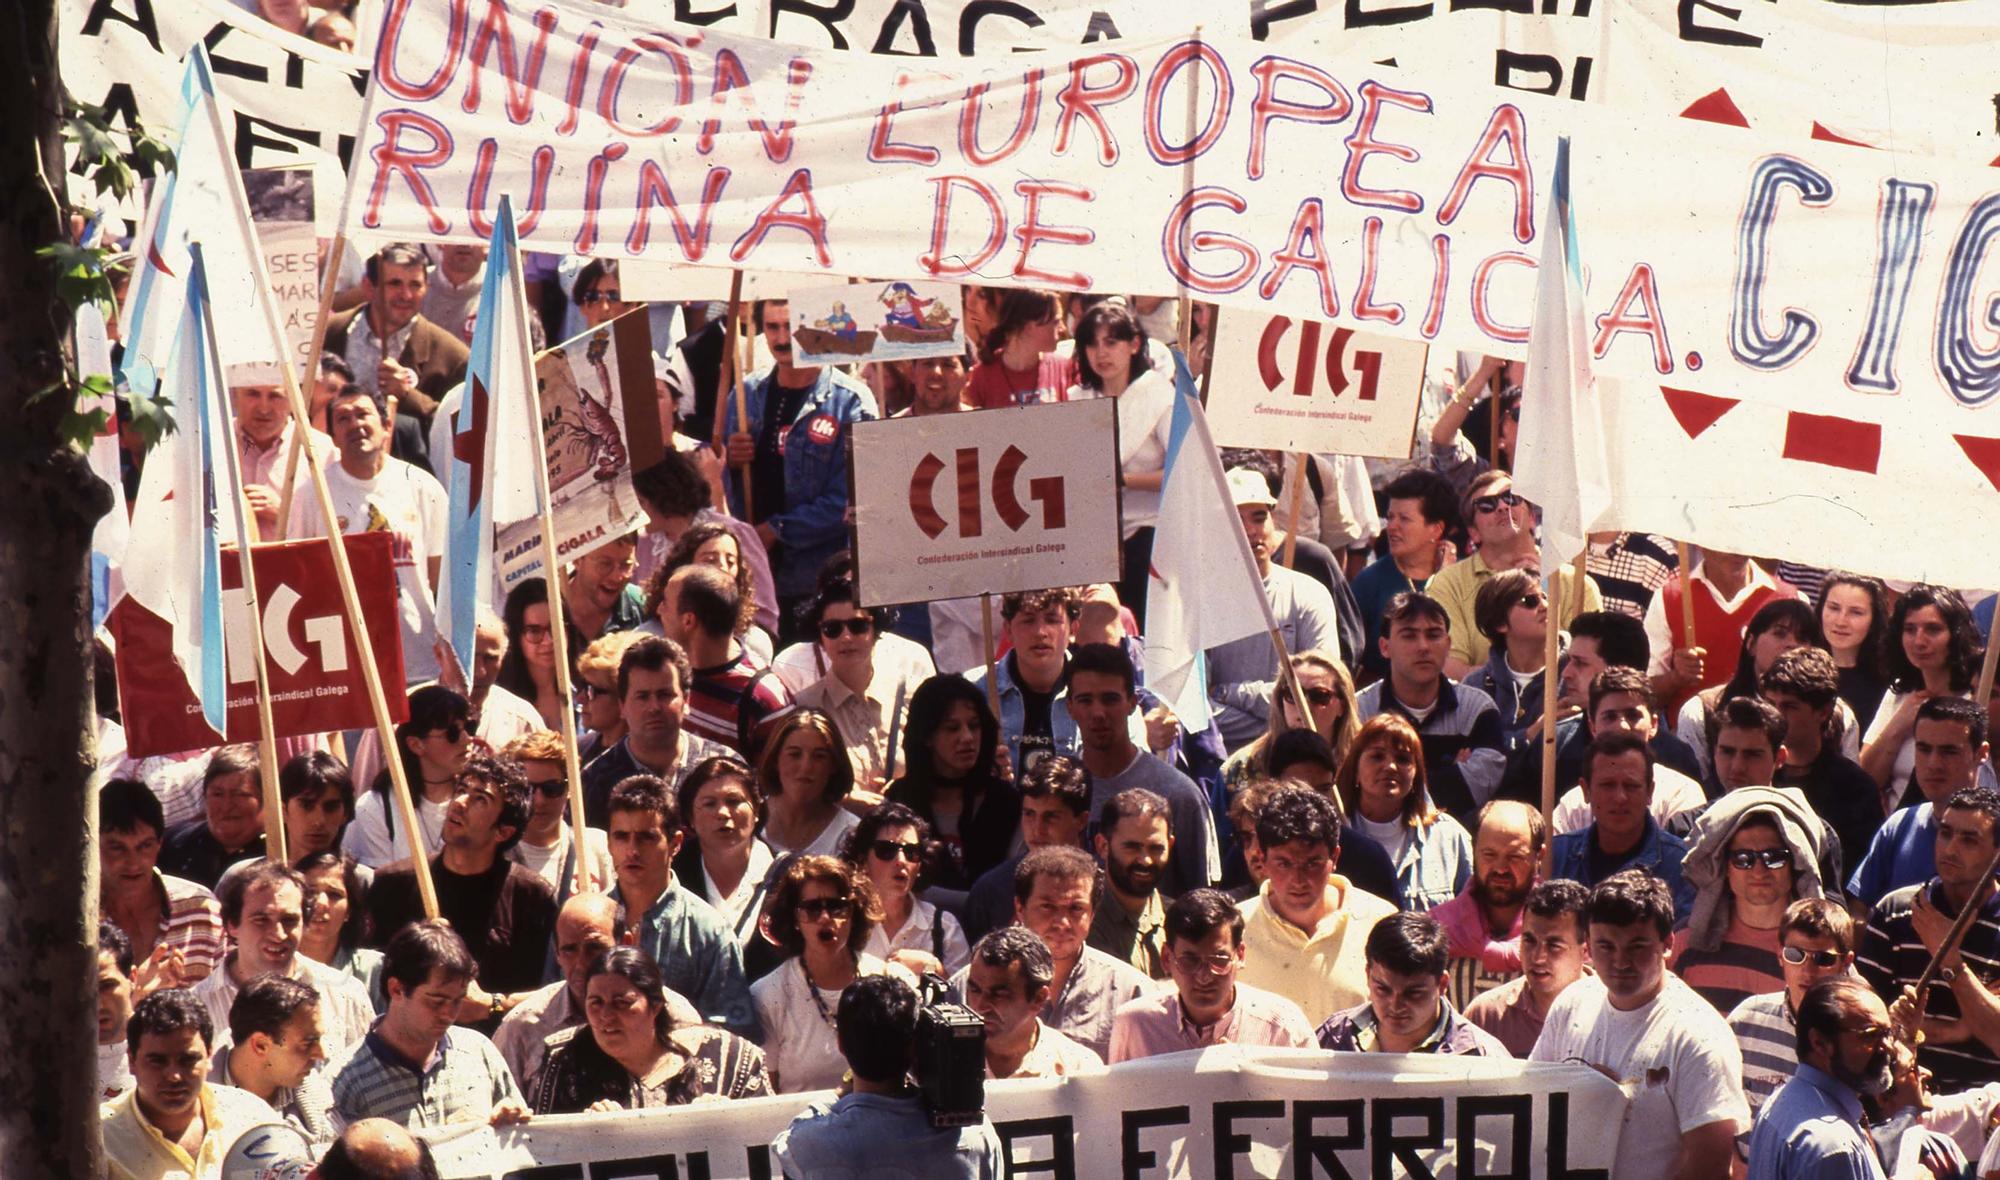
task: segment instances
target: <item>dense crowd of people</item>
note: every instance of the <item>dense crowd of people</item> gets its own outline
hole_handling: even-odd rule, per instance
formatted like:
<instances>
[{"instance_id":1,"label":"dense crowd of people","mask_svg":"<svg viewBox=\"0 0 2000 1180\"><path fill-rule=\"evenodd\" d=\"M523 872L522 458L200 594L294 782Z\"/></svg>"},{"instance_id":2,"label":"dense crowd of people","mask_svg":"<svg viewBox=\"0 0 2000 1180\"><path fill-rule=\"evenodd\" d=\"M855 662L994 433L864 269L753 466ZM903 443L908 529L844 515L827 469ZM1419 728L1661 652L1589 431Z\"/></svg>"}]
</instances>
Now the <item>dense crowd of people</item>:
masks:
<instances>
[{"instance_id":1,"label":"dense crowd of people","mask_svg":"<svg viewBox=\"0 0 2000 1180\"><path fill-rule=\"evenodd\" d=\"M690 305L655 360L667 456L632 476L648 525L574 560L554 598L539 578L517 585L482 628L468 681L437 682L433 592L445 540L435 438L465 369L465 289L482 281L477 252L388 245L367 259L321 365L312 412L342 529L395 534L409 713L387 751L369 733L288 739L277 785L285 855L266 860L266 795L254 746L124 758L114 697L102 699L99 1081L113 1177L208 1176L242 1127L280 1120L340 1154L416 1160L404 1130L848 1087L848 1109L813 1110L778 1146L787 1174L809 1175L891 1114L906 1072L890 1053L931 975L984 1020L990 1079L1083 1075L1138 1058L1221 1043L1581 1062L1629 1085L1614 1177L1697 1177L1999 1172L2000 906L1984 874L2000 843L1988 706L1971 698L1983 640L1961 593L1709 550L1683 571L1672 541L1627 533L1594 538L1583 570L1539 571L1536 514L1506 473L1521 399L1519 364L1473 357L1434 380L1408 461L1224 451L1227 482L1288 659L1263 634L1208 652L1208 715L1183 718L1145 685L1146 588L1173 387L1163 345L1208 346L1207 310L1183 330L1173 301L967 289L970 355L842 369L795 366L785 303L759 301L745 418L717 385L733 326L711 306ZM989 652L977 600L865 606L849 552L848 430L859 420L1098 396L1117 398L1124 487L1123 581L1004 594ZM292 503L292 536L318 531L314 498L280 486L300 431L251 383L232 388L252 504ZM614 262L534 272L550 336L628 313ZM571 813L560 722L571 711L580 737L583 815ZM1914 986L1966 906L1977 916L1920 996ZM412 790L416 831L392 803L392 757ZM441 920L427 919L415 858L427 864ZM1550 757L1558 803L1540 806Z\"/></svg>"}]
</instances>

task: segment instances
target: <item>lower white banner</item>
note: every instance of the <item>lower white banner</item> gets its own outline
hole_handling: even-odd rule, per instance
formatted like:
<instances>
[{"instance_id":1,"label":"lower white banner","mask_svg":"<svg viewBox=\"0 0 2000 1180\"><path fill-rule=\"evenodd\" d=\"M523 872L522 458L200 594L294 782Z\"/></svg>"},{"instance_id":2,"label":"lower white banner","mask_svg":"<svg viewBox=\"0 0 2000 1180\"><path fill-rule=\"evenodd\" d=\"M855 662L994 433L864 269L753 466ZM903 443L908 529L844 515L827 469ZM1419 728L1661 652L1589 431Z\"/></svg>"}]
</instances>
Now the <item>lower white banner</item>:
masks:
<instances>
[{"instance_id":1,"label":"lower white banner","mask_svg":"<svg viewBox=\"0 0 2000 1180\"><path fill-rule=\"evenodd\" d=\"M1408 1176L1413 1177L1605 1180L1626 1103L1618 1086L1587 1067L1462 1057L1388 1056L1220 1046L1123 1064L1100 1076L989 1084L986 1108L1007 1150L1009 1176L1175 1178ZM698 1177L707 1180L768 1180L777 1175L767 1145L820 1092L653 1111L539 1118L523 1127L431 1136L442 1176L449 1180L607 1180L612 1177Z\"/></svg>"}]
</instances>

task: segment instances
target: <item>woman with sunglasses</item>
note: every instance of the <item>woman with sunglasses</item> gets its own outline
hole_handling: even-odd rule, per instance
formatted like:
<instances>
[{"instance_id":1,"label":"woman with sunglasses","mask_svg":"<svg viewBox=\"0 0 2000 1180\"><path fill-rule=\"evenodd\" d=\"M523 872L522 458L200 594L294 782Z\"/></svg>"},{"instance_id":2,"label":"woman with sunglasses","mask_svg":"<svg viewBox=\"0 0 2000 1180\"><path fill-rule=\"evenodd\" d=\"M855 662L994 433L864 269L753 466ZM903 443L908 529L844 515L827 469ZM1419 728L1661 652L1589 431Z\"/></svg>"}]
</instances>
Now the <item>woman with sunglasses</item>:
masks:
<instances>
[{"instance_id":1,"label":"woman with sunglasses","mask_svg":"<svg viewBox=\"0 0 2000 1180\"><path fill-rule=\"evenodd\" d=\"M1019 792L996 772L999 726L981 689L957 675L938 675L923 682L911 697L902 745L907 774L889 785L886 796L922 817L943 847L934 864L934 886L955 891L968 890L973 880L1011 856L1019 827L1021 804Z\"/></svg>"},{"instance_id":2,"label":"woman with sunglasses","mask_svg":"<svg viewBox=\"0 0 2000 1180\"><path fill-rule=\"evenodd\" d=\"M992 321L978 347L978 360L968 376L965 397L979 408L1002 408L1060 399L1073 382L1073 365L1056 353L1060 306L1055 295L1045 291L1013 288L986 293L986 302Z\"/></svg>"},{"instance_id":3,"label":"woman with sunglasses","mask_svg":"<svg viewBox=\"0 0 2000 1180\"><path fill-rule=\"evenodd\" d=\"M1696 894L1688 925L1676 932L1672 968L1725 1015L1747 998L1785 987L1780 958L1785 913L1796 900L1825 896L1819 873L1828 838L1815 812L1778 789L1750 787L1731 792L1707 809L1690 834L1682 872Z\"/></svg>"},{"instance_id":4,"label":"woman with sunglasses","mask_svg":"<svg viewBox=\"0 0 2000 1180\"><path fill-rule=\"evenodd\" d=\"M783 863L763 907L760 925L764 936L788 955L780 967L751 985L751 997L765 1034L764 1049L775 1089L782 1093L835 1087L847 1068L838 1047L834 1016L842 990L858 978L889 973L914 986L915 979L906 969L863 951L882 911L869 877L843 861L827 856L798 856Z\"/></svg>"},{"instance_id":5,"label":"woman with sunglasses","mask_svg":"<svg viewBox=\"0 0 2000 1180\"><path fill-rule=\"evenodd\" d=\"M760 838L775 854L836 855L847 833L859 822L857 815L841 806L852 790L852 768L832 717L812 708L799 708L785 716L769 740L758 766L757 783L765 806Z\"/></svg>"},{"instance_id":6,"label":"woman with sunglasses","mask_svg":"<svg viewBox=\"0 0 2000 1180\"><path fill-rule=\"evenodd\" d=\"M1421 742L1414 728L1398 713L1382 713L1364 723L1336 774L1335 786L1341 805L1355 827L1386 850L1396 867L1396 879L1405 908L1422 913L1458 895L1473 871L1473 850L1470 836L1458 822L1435 807L1428 795Z\"/></svg>"},{"instance_id":7,"label":"woman with sunglasses","mask_svg":"<svg viewBox=\"0 0 2000 1180\"><path fill-rule=\"evenodd\" d=\"M869 953L901 964L919 976L932 972L949 978L970 962L970 948L958 920L915 894L924 881L926 854L930 847L929 826L907 806L888 802L865 815L844 844L842 859L866 874L882 902L883 917L871 933L866 948Z\"/></svg>"},{"instance_id":8,"label":"woman with sunglasses","mask_svg":"<svg viewBox=\"0 0 2000 1180\"><path fill-rule=\"evenodd\" d=\"M578 753L580 766L586 766L600 754L618 744L627 734L617 687L618 665L625 649L644 635L639 629L612 633L593 641L578 659L572 687L577 702L579 722Z\"/></svg>"},{"instance_id":9,"label":"woman with sunglasses","mask_svg":"<svg viewBox=\"0 0 2000 1180\"><path fill-rule=\"evenodd\" d=\"M1465 676L1463 683L1484 692L1493 699L1503 728L1503 751L1510 756L1534 735L1539 736L1543 702L1543 679L1549 610L1536 573L1528 570L1512 569L1494 572L1479 587L1474 597L1473 621L1490 645L1487 661Z\"/></svg>"},{"instance_id":10,"label":"woman with sunglasses","mask_svg":"<svg viewBox=\"0 0 2000 1180\"><path fill-rule=\"evenodd\" d=\"M799 706L817 709L834 718L853 771L857 800L871 805L880 801L883 784L894 775L889 745L890 737L904 722L908 704L908 686L875 658L877 640L888 622L888 611L861 607L851 578L825 581L805 607L804 620L810 633L815 634L826 673L794 697Z\"/></svg>"},{"instance_id":11,"label":"woman with sunglasses","mask_svg":"<svg viewBox=\"0 0 2000 1180\"><path fill-rule=\"evenodd\" d=\"M764 812L764 798L749 767L734 756L712 756L697 763L676 790L677 807L688 836L673 863L675 878L682 886L709 903L731 929L739 946L748 950L759 941L753 938L774 856L769 846L756 837Z\"/></svg>"},{"instance_id":12,"label":"woman with sunglasses","mask_svg":"<svg viewBox=\"0 0 2000 1180\"><path fill-rule=\"evenodd\" d=\"M1922 799L1906 798L1915 761L1914 738L1917 709L1926 698L1947 695L1969 697L1983 648L1969 610L1956 590L1920 583L1903 592L1891 614L1886 643L1886 663L1891 685L1862 741L1859 762L1884 789L1885 814Z\"/></svg>"},{"instance_id":13,"label":"woman with sunglasses","mask_svg":"<svg viewBox=\"0 0 2000 1180\"><path fill-rule=\"evenodd\" d=\"M644 949L621 945L603 952L585 969L585 1024L550 1035L546 1057L530 1100L536 1114L599 1112L679 1106L702 1100L769 1096L772 1090L762 1050L732 1032L700 1025L673 1027L659 965Z\"/></svg>"},{"instance_id":14,"label":"woman with sunglasses","mask_svg":"<svg viewBox=\"0 0 2000 1180\"><path fill-rule=\"evenodd\" d=\"M1326 739L1333 748L1336 764L1345 754L1360 726L1352 678L1335 653L1316 647L1293 655L1290 662L1309 709L1309 727ZM1301 717L1296 696L1281 679L1273 688L1266 731L1225 760L1223 768L1225 789L1232 798L1248 783L1274 776L1270 753L1277 737L1290 730L1308 727L1308 720Z\"/></svg>"},{"instance_id":15,"label":"woman with sunglasses","mask_svg":"<svg viewBox=\"0 0 2000 1180\"><path fill-rule=\"evenodd\" d=\"M1889 686L1884 647L1891 613L1885 584L1878 578L1835 571L1826 576L1819 595L1818 615L1821 629L1839 673L1839 695L1852 711L1863 733L1871 726Z\"/></svg>"},{"instance_id":16,"label":"woman with sunglasses","mask_svg":"<svg viewBox=\"0 0 2000 1180\"><path fill-rule=\"evenodd\" d=\"M575 889L576 868L572 826L567 820L568 795L562 739L555 733L541 729L510 742L499 752L519 763L532 789L529 818L517 842L503 854L504 859L520 864L548 883L560 906ZM582 845L594 891L608 891L617 879L605 831L585 826Z\"/></svg>"},{"instance_id":17,"label":"woman with sunglasses","mask_svg":"<svg viewBox=\"0 0 2000 1180\"><path fill-rule=\"evenodd\" d=\"M1696 693L1684 703L1676 719L1675 735L1693 750L1705 780L1713 777L1710 751L1718 724L1718 711L1722 703L1735 697L1756 695L1762 678L1779 656L1788 651L1807 646L1825 647L1815 610L1799 598L1778 598L1764 604L1754 613L1744 631L1735 670L1728 681ZM1831 736L1845 757L1853 758L1858 753L1860 732L1845 703L1836 701Z\"/></svg>"},{"instance_id":18,"label":"woman with sunglasses","mask_svg":"<svg viewBox=\"0 0 2000 1180\"><path fill-rule=\"evenodd\" d=\"M424 856L435 856L441 847L445 811L453 793L453 779L470 753L475 739L469 724L470 706L466 698L440 685L426 685L408 694L409 718L395 729L398 751L417 813ZM354 818L343 836L342 849L363 864L376 869L411 857L410 841L390 800L392 789L390 774L386 767L377 774L371 788L357 799Z\"/></svg>"},{"instance_id":19,"label":"woman with sunglasses","mask_svg":"<svg viewBox=\"0 0 2000 1180\"><path fill-rule=\"evenodd\" d=\"M533 578L517 584L508 594L502 614L508 643L495 683L532 704L548 729L561 732L561 710L567 706L557 690L555 667L556 654L546 583L542 578ZM573 641L577 633L572 629L567 633Z\"/></svg>"}]
</instances>

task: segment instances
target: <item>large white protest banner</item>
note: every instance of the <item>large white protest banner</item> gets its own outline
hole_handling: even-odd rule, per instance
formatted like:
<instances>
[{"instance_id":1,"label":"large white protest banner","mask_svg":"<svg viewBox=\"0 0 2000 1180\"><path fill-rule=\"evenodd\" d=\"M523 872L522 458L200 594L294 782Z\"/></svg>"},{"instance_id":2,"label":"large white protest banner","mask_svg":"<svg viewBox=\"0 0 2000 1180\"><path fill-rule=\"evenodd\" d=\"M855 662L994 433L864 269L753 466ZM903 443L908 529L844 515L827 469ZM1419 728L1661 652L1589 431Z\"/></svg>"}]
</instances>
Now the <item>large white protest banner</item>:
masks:
<instances>
[{"instance_id":1,"label":"large white protest banner","mask_svg":"<svg viewBox=\"0 0 2000 1180\"><path fill-rule=\"evenodd\" d=\"M1317 1051L1222 1047L1130 1062L1093 1076L987 1084L987 1110L1010 1156L1010 1175L1072 1180L1139 1175L1177 1180L1219 1180L1239 1176L1430 1176L1454 1180L1482 1177L1604 1179L1614 1152L1625 1101L1617 1085L1589 1068L1466 1057L1341 1054ZM831 1097L824 1092L596 1116L542 1117L520 1129L431 1136L446 1180L704 1175L712 1180L768 1180L776 1174L767 1146L809 1102Z\"/></svg>"},{"instance_id":2,"label":"large white protest banner","mask_svg":"<svg viewBox=\"0 0 2000 1180\"><path fill-rule=\"evenodd\" d=\"M1006 409L868 421L853 426L853 473L858 591L869 605L920 602L968 595L1117 581L1120 561L1119 473L1115 400L1094 399Z\"/></svg>"},{"instance_id":3,"label":"large white protest banner","mask_svg":"<svg viewBox=\"0 0 2000 1180\"><path fill-rule=\"evenodd\" d=\"M1219 316L1206 412L1212 434L1219 445L1407 460L1424 383L1429 346L1423 342L1384 336L1282 315L1264 316L1246 312Z\"/></svg>"},{"instance_id":4,"label":"large white protest banner","mask_svg":"<svg viewBox=\"0 0 2000 1180\"><path fill-rule=\"evenodd\" d=\"M549 248L740 265L1139 291L1189 286L1202 298L1418 340L1444 340L1519 356L1533 302L1538 203L1559 132L1574 137L1576 186L1592 195L1579 214L1593 363L1602 376L1690 390L1892 433L1937 456L1912 483L1881 483L1878 495L2000 508L1984 457L2000 431L1981 411L2000 388L2000 351L1978 319L1991 290L1983 263L2000 230L2000 198L1990 171L1672 118L1644 118L1526 94L1514 101L1342 59L1295 36L1282 54L1249 42L1187 39L1040 57L1022 70L912 83L881 61L708 36L693 45L609 13L556 4L540 75L508 81L464 49L476 30L450 6L391 5L349 220L371 231L472 238L499 191L528 192L524 239ZM1952 544L1958 529L1944 519L1918 531L1867 530L1868 569L1975 585L1996 581L1995 558ZM1715 450L1678 474L1683 484L1738 456ZM1196 134L1185 134L1185 85L1200 78Z\"/></svg>"}]
</instances>

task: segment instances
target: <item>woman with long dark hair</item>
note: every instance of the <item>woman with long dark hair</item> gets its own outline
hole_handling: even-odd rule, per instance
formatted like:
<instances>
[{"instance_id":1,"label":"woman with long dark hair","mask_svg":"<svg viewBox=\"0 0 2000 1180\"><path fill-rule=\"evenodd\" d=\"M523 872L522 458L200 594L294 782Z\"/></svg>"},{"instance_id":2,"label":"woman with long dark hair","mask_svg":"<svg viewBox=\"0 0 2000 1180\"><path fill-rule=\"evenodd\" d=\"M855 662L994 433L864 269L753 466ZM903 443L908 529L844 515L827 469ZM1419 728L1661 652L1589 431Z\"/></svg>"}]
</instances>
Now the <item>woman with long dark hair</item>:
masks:
<instances>
[{"instance_id":1,"label":"woman with long dark hair","mask_svg":"<svg viewBox=\"0 0 2000 1180\"><path fill-rule=\"evenodd\" d=\"M1878 578L1835 571L1823 580L1818 608L1820 624L1839 674L1839 696L1850 707L1863 733L1871 726L1890 683L1885 666L1885 643L1891 614L1886 585Z\"/></svg>"},{"instance_id":2,"label":"woman with long dark hair","mask_svg":"<svg viewBox=\"0 0 2000 1180\"><path fill-rule=\"evenodd\" d=\"M1774 598L1756 610L1745 628L1735 671L1728 681L1696 693L1685 702L1676 719L1675 735L1692 749L1706 779L1712 776L1710 749L1720 705L1732 698L1757 695L1761 677L1782 653L1805 646L1825 647L1817 613L1809 603L1795 597ZM1831 737L1850 758L1857 749L1860 732L1851 714L1837 703Z\"/></svg>"},{"instance_id":3,"label":"woman with long dark hair","mask_svg":"<svg viewBox=\"0 0 2000 1180\"><path fill-rule=\"evenodd\" d=\"M561 710L568 706L557 691L556 656L546 581L538 576L517 584L507 595L503 615L507 645L495 683L532 704L548 729L561 732Z\"/></svg>"},{"instance_id":4,"label":"woman with long dark hair","mask_svg":"<svg viewBox=\"0 0 2000 1180\"><path fill-rule=\"evenodd\" d=\"M1119 597L1143 627L1151 550L1158 517L1175 392L1171 379L1152 370L1147 355L1147 341L1136 317L1121 300L1096 303L1082 314L1075 331L1078 384L1069 391L1070 398L1107 397L1117 400L1117 421L1122 479L1121 524L1124 575L1119 586Z\"/></svg>"},{"instance_id":5,"label":"woman with long dark hair","mask_svg":"<svg viewBox=\"0 0 2000 1180\"><path fill-rule=\"evenodd\" d=\"M864 949L878 957L901 963L916 974L935 973L948 978L970 962L970 947L957 919L916 895L925 882L927 861L933 846L928 825L907 806L886 802L863 817L844 843L842 858L870 878L884 910Z\"/></svg>"},{"instance_id":6,"label":"woman with long dark hair","mask_svg":"<svg viewBox=\"0 0 2000 1180\"><path fill-rule=\"evenodd\" d=\"M409 718L395 729L397 750L419 819L423 856L432 857L440 850L445 810L453 791L453 780L475 742L469 719L471 707L465 697L439 685L427 685L409 693ZM389 771L385 766L369 789L356 800L355 816L343 836L342 849L363 864L376 869L411 857L411 844L391 801L392 785Z\"/></svg>"},{"instance_id":7,"label":"woman with long dark hair","mask_svg":"<svg viewBox=\"0 0 2000 1180\"><path fill-rule=\"evenodd\" d=\"M886 800L907 806L928 824L942 846L933 884L951 890L966 890L977 877L1005 860L1012 852L1020 818L1020 796L1011 783L999 777L995 767L1000 728L981 689L956 675L938 675L923 682L911 697L903 743L906 774L887 786Z\"/></svg>"},{"instance_id":8,"label":"woman with long dark hair","mask_svg":"<svg viewBox=\"0 0 2000 1180\"><path fill-rule=\"evenodd\" d=\"M978 360L968 377L966 396L979 408L1002 408L1060 399L1072 382L1070 362L1055 352L1061 303L1049 292L1021 287L986 292L983 297L992 313L992 322L978 346Z\"/></svg>"},{"instance_id":9,"label":"woman with long dark hair","mask_svg":"<svg viewBox=\"0 0 2000 1180\"><path fill-rule=\"evenodd\" d=\"M752 943L767 876L775 858L768 845L756 837L765 813L764 798L752 769L732 755L707 757L695 765L676 790L677 806L687 837L674 862L674 873L680 885L710 904L730 927L740 947Z\"/></svg>"},{"instance_id":10,"label":"woman with long dark hair","mask_svg":"<svg viewBox=\"0 0 2000 1180\"><path fill-rule=\"evenodd\" d=\"M1862 743L1859 762L1884 789L1885 813L1910 803L1905 797L1914 767L1914 734L1917 710L1924 700L1943 695L1969 696L1983 651L1970 611L1957 591L1930 584L1918 584L1905 591L1895 605L1885 641L1885 663L1891 684Z\"/></svg>"},{"instance_id":11,"label":"woman with long dark hair","mask_svg":"<svg viewBox=\"0 0 2000 1180\"><path fill-rule=\"evenodd\" d=\"M306 910L311 916L302 928L298 954L356 978L365 986L378 1013L386 1009L386 998L381 977L382 952L360 946L367 937L367 893L373 878L372 870L349 857L329 850L306 855L292 866L305 878L312 903Z\"/></svg>"},{"instance_id":12,"label":"woman with long dark hair","mask_svg":"<svg viewBox=\"0 0 2000 1180\"><path fill-rule=\"evenodd\" d=\"M620 945L604 952L585 970L585 1025L553 1033L531 1102L535 1113L580 1113L681 1106L705 1098L729 1099L770 1095L772 1090L761 1049L727 1030L699 1025L673 1027L659 966L649 953L638 947Z\"/></svg>"}]
</instances>

